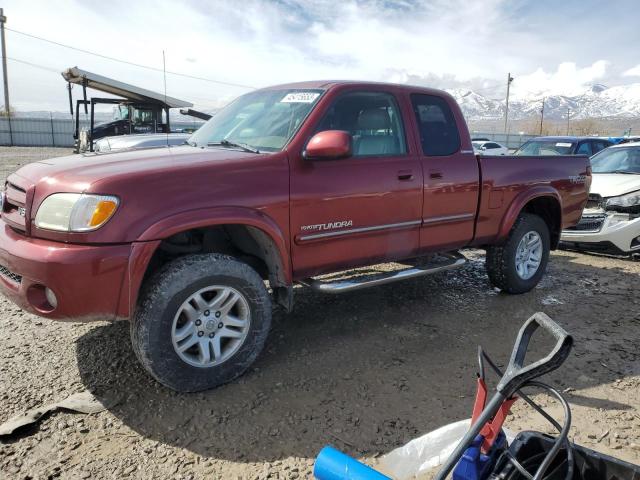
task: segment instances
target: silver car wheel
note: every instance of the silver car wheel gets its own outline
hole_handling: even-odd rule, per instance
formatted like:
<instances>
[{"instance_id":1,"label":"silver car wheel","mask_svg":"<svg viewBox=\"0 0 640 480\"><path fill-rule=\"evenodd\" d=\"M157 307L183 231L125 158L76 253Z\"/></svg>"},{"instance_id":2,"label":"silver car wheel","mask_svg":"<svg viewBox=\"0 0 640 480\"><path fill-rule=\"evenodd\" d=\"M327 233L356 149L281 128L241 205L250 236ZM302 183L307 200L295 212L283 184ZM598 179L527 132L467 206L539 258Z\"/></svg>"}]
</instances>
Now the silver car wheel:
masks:
<instances>
[{"instance_id":1,"label":"silver car wheel","mask_svg":"<svg viewBox=\"0 0 640 480\"><path fill-rule=\"evenodd\" d=\"M251 317L249 305L244 296L238 291L230 287L213 285L206 287L193 294L179 307L172 324L171 337L175 351L182 360L192 366L203 368L209 368L223 363L235 354L243 344L250 329Z\"/></svg>"},{"instance_id":2,"label":"silver car wheel","mask_svg":"<svg viewBox=\"0 0 640 480\"><path fill-rule=\"evenodd\" d=\"M534 276L538 270L542 261L543 251L543 244L540 235L535 231L530 231L523 236L516 250L515 261L516 271L519 277L524 280L528 280Z\"/></svg>"}]
</instances>

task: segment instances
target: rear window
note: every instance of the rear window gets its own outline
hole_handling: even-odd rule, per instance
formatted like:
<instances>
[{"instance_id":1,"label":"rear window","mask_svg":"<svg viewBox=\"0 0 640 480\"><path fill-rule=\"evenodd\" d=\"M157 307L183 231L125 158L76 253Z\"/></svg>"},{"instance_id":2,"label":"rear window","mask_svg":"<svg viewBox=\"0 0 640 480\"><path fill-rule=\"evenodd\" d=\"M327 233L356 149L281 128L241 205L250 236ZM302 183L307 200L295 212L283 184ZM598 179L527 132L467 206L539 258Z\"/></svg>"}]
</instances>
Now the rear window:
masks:
<instances>
[{"instance_id":1,"label":"rear window","mask_svg":"<svg viewBox=\"0 0 640 480\"><path fill-rule=\"evenodd\" d=\"M412 94L411 97L412 104L418 127L423 154L430 156L444 156L453 154L459 150L460 146L460 137L453 113L448 104L443 98L436 96L424 94Z\"/></svg>"}]
</instances>

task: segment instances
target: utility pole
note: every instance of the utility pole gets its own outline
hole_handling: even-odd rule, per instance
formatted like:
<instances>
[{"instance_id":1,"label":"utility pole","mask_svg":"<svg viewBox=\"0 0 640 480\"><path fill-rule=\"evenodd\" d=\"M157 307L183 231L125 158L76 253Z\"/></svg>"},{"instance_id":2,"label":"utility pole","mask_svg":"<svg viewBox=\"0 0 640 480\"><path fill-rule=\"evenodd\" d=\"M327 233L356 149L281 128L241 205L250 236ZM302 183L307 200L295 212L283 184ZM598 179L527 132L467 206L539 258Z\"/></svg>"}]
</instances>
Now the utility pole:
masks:
<instances>
[{"instance_id":1,"label":"utility pole","mask_svg":"<svg viewBox=\"0 0 640 480\"><path fill-rule=\"evenodd\" d=\"M508 117L509 101L510 85L511 83L514 79L509 72L508 74L507 83L506 99L505 108L504 132L506 135L508 131L507 125L508 127Z\"/></svg>"},{"instance_id":2,"label":"utility pole","mask_svg":"<svg viewBox=\"0 0 640 480\"><path fill-rule=\"evenodd\" d=\"M543 131L543 125L544 113L545 101L545 97L543 97L542 102L541 111L540 130L540 135L542 135Z\"/></svg>"},{"instance_id":3,"label":"utility pole","mask_svg":"<svg viewBox=\"0 0 640 480\"><path fill-rule=\"evenodd\" d=\"M568 106L567 111L567 135L569 135L570 129L570 109Z\"/></svg>"},{"instance_id":4,"label":"utility pole","mask_svg":"<svg viewBox=\"0 0 640 480\"><path fill-rule=\"evenodd\" d=\"M8 83L6 51L5 30L5 25L7 18L3 12L3 8L0 8L0 36L2 56L3 71L4 89L4 101L5 109L7 117L11 116L10 115L10 109L9 94Z\"/></svg>"}]
</instances>

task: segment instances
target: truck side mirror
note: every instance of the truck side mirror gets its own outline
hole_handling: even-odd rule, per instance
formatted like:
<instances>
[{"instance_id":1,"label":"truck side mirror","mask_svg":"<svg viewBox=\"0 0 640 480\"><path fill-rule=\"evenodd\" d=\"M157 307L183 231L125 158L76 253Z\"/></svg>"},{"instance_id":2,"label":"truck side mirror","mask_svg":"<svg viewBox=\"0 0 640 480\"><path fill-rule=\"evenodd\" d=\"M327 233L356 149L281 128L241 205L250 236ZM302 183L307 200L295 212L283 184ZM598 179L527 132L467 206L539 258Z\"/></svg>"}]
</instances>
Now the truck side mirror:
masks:
<instances>
[{"instance_id":1,"label":"truck side mirror","mask_svg":"<svg viewBox=\"0 0 640 480\"><path fill-rule=\"evenodd\" d=\"M339 130L327 130L315 134L309 141L303 153L303 158L311 160L331 160L349 157L352 155L352 137L348 132Z\"/></svg>"}]
</instances>

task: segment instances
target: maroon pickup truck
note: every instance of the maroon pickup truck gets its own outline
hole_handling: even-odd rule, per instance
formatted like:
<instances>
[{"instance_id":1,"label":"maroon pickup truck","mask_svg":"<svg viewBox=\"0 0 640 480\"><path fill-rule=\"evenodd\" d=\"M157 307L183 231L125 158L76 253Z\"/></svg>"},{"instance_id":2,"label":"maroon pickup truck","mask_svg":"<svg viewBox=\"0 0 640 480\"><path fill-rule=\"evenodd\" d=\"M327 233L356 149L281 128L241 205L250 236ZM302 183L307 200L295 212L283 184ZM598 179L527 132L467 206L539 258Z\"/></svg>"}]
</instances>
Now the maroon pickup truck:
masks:
<instances>
[{"instance_id":1,"label":"maroon pickup truck","mask_svg":"<svg viewBox=\"0 0 640 480\"><path fill-rule=\"evenodd\" d=\"M476 157L460 108L448 93L425 88L374 83L319 81L265 88L239 97L200 128L185 146L65 157L28 164L7 179L2 205L0 228L0 288L5 295L26 310L51 319L77 321L130 319L132 344L141 363L159 382L178 391L195 391L213 387L239 376L260 353L270 328L272 300L291 310L295 283L328 293L338 293L454 268L466 261L458 250L467 246L487 249L486 264L490 282L507 293L523 293L533 288L543 275L551 250L557 247L561 230L577 224L586 201L592 175L587 156L525 157ZM406 267L375 276L317 278L325 274L393 260Z\"/></svg>"}]
</instances>

